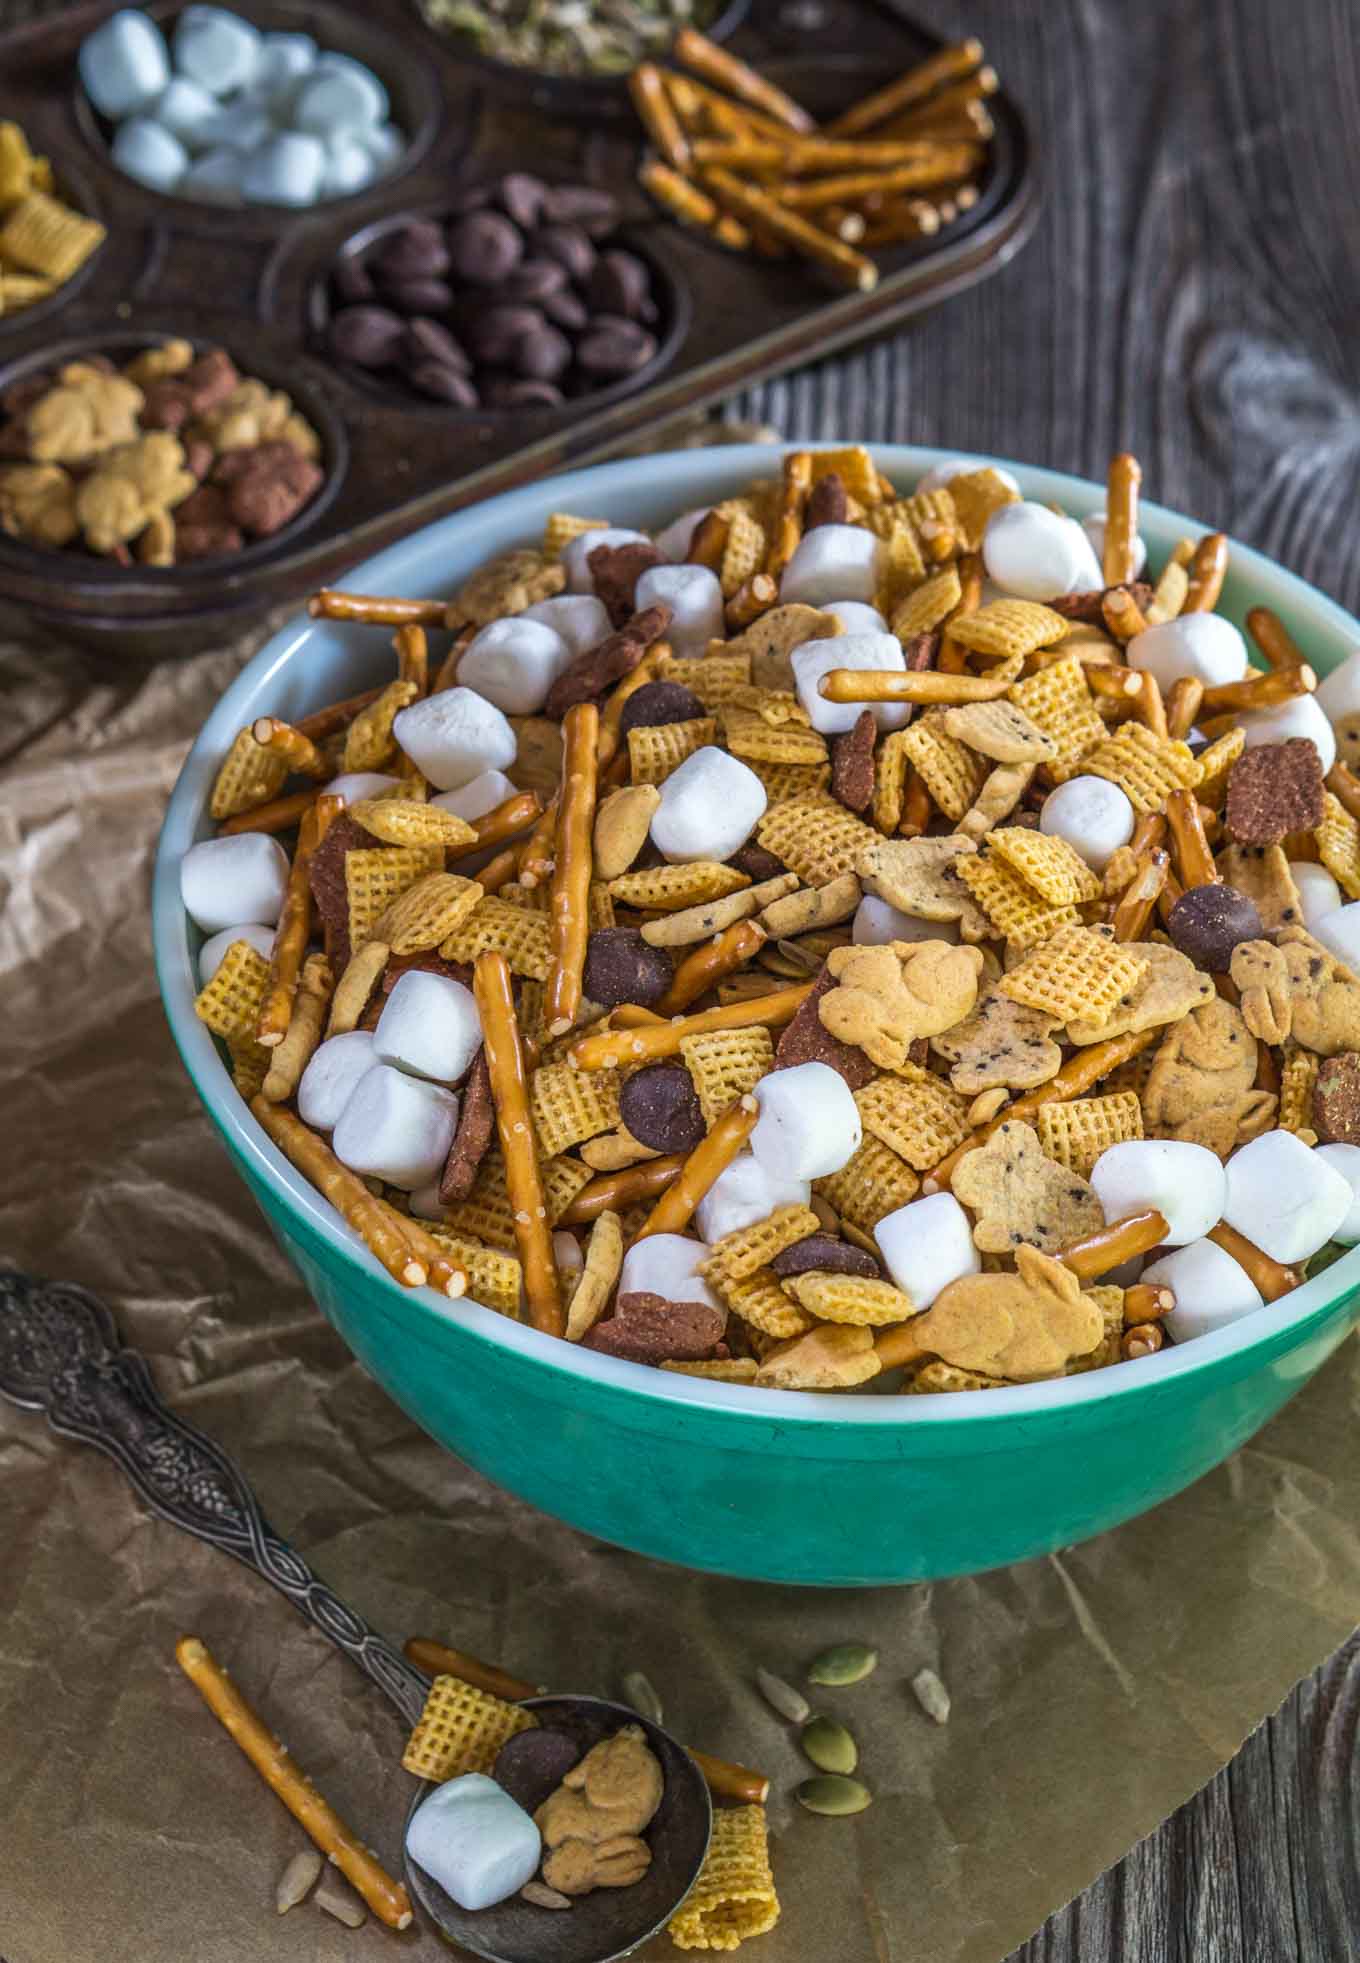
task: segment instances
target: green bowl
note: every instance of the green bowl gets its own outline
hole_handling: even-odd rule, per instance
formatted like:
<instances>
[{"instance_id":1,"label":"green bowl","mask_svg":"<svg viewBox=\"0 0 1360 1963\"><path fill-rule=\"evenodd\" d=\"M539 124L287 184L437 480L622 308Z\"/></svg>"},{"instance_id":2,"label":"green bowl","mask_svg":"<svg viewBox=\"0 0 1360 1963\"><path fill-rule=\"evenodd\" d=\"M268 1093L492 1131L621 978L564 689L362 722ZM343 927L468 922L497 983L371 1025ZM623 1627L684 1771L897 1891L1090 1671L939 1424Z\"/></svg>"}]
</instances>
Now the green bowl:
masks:
<instances>
[{"instance_id":1,"label":"green bowl","mask_svg":"<svg viewBox=\"0 0 1360 1963\"><path fill-rule=\"evenodd\" d=\"M184 850L211 831L205 808L216 770L236 731L263 712L294 718L391 673L386 635L300 618L273 637L224 696L192 749L167 809L155 874L154 933L159 981L173 1035L195 1087L237 1167L322 1310L395 1402L452 1452L498 1484L590 1534L665 1561L745 1578L824 1586L900 1583L978 1571L1045 1553L1110 1528L1172 1496L1224 1460L1294 1395L1359 1321L1360 1248L1278 1303L1154 1358L1056 1382L937 1397L762 1392L655 1371L552 1340L473 1303L400 1288L267 1139L235 1092L220 1052L193 1012L197 934L179 904L178 869ZM537 538L551 510L585 511L643 527L733 493L774 465L778 452L764 446L630 459L551 479L433 524L355 571L354 590L444 595L491 553ZM1304 583L1249 549L1234 545L1223 610L1240 623L1251 604L1274 607L1318 670L1333 668L1360 640L1358 623ZM1029 495L1082 515L1104 504L1103 486L1011 464ZM1147 504L1140 522L1155 562L1197 525ZM905 486L944 453L885 445L877 458Z\"/></svg>"}]
</instances>

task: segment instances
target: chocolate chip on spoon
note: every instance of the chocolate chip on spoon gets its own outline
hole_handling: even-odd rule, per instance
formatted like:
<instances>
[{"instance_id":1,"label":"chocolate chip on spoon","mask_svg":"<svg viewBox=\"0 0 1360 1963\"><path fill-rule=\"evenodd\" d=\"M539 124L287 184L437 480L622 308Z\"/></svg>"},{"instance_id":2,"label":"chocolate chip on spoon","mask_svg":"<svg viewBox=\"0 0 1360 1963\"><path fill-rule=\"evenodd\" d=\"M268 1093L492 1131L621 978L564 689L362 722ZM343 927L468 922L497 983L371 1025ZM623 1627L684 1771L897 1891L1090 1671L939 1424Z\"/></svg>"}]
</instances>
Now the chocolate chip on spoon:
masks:
<instances>
[{"instance_id":1,"label":"chocolate chip on spoon","mask_svg":"<svg viewBox=\"0 0 1360 1963\"><path fill-rule=\"evenodd\" d=\"M532 1814L557 1787L582 1756L581 1746L566 1733L537 1725L508 1739L495 1758L491 1776L526 1811Z\"/></svg>"}]
</instances>

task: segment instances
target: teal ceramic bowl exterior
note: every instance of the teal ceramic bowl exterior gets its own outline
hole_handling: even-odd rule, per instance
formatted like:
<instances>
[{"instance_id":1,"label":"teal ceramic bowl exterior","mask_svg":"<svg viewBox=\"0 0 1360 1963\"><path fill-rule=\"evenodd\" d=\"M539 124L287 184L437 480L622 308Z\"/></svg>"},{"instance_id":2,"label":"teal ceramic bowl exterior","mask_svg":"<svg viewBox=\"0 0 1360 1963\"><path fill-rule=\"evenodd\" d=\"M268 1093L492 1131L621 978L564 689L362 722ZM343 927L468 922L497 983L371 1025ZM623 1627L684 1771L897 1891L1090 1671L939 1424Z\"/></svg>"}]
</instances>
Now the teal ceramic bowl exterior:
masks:
<instances>
[{"instance_id":1,"label":"teal ceramic bowl exterior","mask_svg":"<svg viewBox=\"0 0 1360 1963\"><path fill-rule=\"evenodd\" d=\"M266 1138L236 1094L214 1042L192 1014L197 938L178 901L181 854L210 830L204 811L216 768L237 730L261 712L293 717L372 683L391 668L384 634L302 619L276 634L223 698L191 752L167 810L155 875L154 928L159 980L174 1037L195 1086L231 1157L319 1305L372 1375L435 1438L494 1482L588 1533L659 1559L746 1578L821 1586L899 1583L978 1571L1048 1552L1116 1525L1182 1490L1237 1449L1309 1379L1360 1319L1360 1248L1296 1292L1221 1331L1139 1363L1053 1383L928 1398L755 1392L646 1369L549 1339L484 1309L397 1286ZM736 491L773 464L776 452L759 446L628 460L553 479L432 525L354 572L355 591L445 594L489 554L537 537L550 510L586 511L644 527ZM1358 623L1302 582L1253 552L1234 545L1224 610L1239 622L1253 603L1275 608L1319 671L1332 667L1360 641ZM1082 515L1103 505L1102 486L1013 464L1028 494ZM1142 528L1156 562L1196 524L1154 506L1143 506ZM944 454L885 445L880 465L905 486Z\"/></svg>"}]
</instances>

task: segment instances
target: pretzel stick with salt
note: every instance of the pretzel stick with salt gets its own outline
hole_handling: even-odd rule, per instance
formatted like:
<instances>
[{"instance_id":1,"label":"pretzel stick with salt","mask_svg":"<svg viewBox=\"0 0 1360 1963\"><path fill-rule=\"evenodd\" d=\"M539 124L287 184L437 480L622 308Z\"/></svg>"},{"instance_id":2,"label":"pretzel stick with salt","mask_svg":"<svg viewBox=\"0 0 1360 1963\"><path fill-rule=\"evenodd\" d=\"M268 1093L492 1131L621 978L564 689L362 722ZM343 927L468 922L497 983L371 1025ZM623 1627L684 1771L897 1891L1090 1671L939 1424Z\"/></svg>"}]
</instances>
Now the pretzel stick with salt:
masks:
<instances>
[{"instance_id":1,"label":"pretzel stick with salt","mask_svg":"<svg viewBox=\"0 0 1360 1963\"><path fill-rule=\"evenodd\" d=\"M1228 560L1228 542L1225 534L1214 532L1202 538L1194 551L1189 567L1189 588L1181 613L1212 611L1217 605L1226 575Z\"/></svg>"},{"instance_id":2,"label":"pretzel stick with salt","mask_svg":"<svg viewBox=\"0 0 1360 1963\"><path fill-rule=\"evenodd\" d=\"M377 687L325 706L320 709L298 719L294 725L295 729L315 743L319 743L347 726L357 715L377 701L384 689Z\"/></svg>"},{"instance_id":3,"label":"pretzel stick with salt","mask_svg":"<svg viewBox=\"0 0 1360 1963\"><path fill-rule=\"evenodd\" d=\"M218 836L231 836L249 832L277 833L291 829L315 802L319 794L317 788L289 794L229 818L219 826Z\"/></svg>"},{"instance_id":4,"label":"pretzel stick with salt","mask_svg":"<svg viewBox=\"0 0 1360 1963\"><path fill-rule=\"evenodd\" d=\"M1071 1243L1059 1251L1056 1258L1083 1281L1093 1281L1110 1270L1164 1242L1169 1229L1165 1216L1157 1209L1147 1209L1120 1218Z\"/></svg>"},{"instance_id":5,"label":"pretzel stick with salt","mask_svg":"<svg viewBox=\"0 0 1360 1963\"><path fill-rule=\"evenodd\" d=\"M564 744L559 812L549 902L552 959L545 992L544 1011L549 1037L563 1036L574 1024L581 1008L583 975L589 928L588 907L593 858L593 830L598 788L597 752L600 713L593 703L578 703L568 710L563 723Z\"/></svg>"},{"instance_id":6,"label":"pretzel stick with salt","mask_svg":"<svg viewBox=\"0 0 1360 1963\"><path fill-rule=\"evenodd\" d=\"M982 676L960 673L942 673L930 669L916 671L833 669L822 675L819 692L826 700L836 703L873 702L956 705L993 700L1006 695L1012 683L1004 676Z\"/></svg>"},{"instance_id":7,"label":"pretzel stick with salt","mask_svg":"<svg viewBox=\"0 0 1360 1963\"><path fill-rule=\"evenodd\" d=\"M399 627L394 637L394 646L398 660L398 678L415 683L418 699L426 694L429 686L428 641L424 627L413 622Z\"/></svg>"},{"instance_id":8,"label":"pretzel stick with salt","mask_svg":"<svg viewBox=\"0 0 1360 1963\"><path fill-rule=\"evenodd\" d=\"M678 1053L683 1038L719 1030L756 1027L777 1028L789 1023L811 991L812 982L781 989L769 995L675 1019L658 1025L614 1031L583 1037L569 1051L570 1060L578 1069L589 1070L644 1062Z\"/></svg>"},{"instance_id":9,"label":"pretzel stick with salt","mask_svg":"<svg viewBox=\"0 0 1360 1963\"><path fill-rule=\"evenodd\" d=\"M517 1245L522 1267L530 1321L541 1332L561 1337L563 1321L559 1279L554 1259L528 1097L524 1056L509 967L503 954L492 949L479 954L474 965L474 994L479 1012Z\"/></svg>"},{"instance_id":10,"label":"pretzel stick with salt","mask_svg":"<svg viewBox=\"0 0 1360 1963\"><path fill-rule=\"evenodd\" d=\"M446 850L446 863L450 865L475 852L501 846L507 840L514 837L541 815L544 808L538 792L527 790L515 794L479 818L469 821L476 835L474 841ZM478 872L477 879L484 883L484 873Z\"/></svg>"},{"instance_id":11,"label":"pretzel stick with salt","mask_svg":"<svg viewBox=\"0 0 1360 1963\"><path fill-rule=\"evenodd\" d=\"M1298 1285L1299 1277L1295 1271L1276 1261L1226 1222L1221 1220L1206 1236L1239 1263L1251 1279L1266 1302L1273 1302Z\"/></svg>"},{"instance_id":12,"label":"pretzel stick with salt","mask_svg":"<svg viewBox=\"0 0 1360 1963\"><path fill-rule=\"evenodd\" d=\"M659 68L653 62L643 61L628 76L628 88L638 115L660 154L676 172L687 173L691 160L690 145L681 128Z\"/></svg>"},{"instance_id":13,"label":"pretzel stick with salt","mask_svg":"<svg viewBox=\"0 0 1360 1963\"><path fill-rule=\"evenodd\" d=\"M1206 834L1200 805L1193 791L1178 788L1168 797L1165 810L1171 834L1178 875L1185 889L1221 880Z\"/></svg>"},{"instance_id":14,"label":"pretzel stick with salt","mask_svg":"<svg viewBox=\"0 0 1360 1963\"><path fill-rule=\"evenodd\" d=\"M604 1174L584 1186L561 1216L558 1225L565 1227L589 1224L604 1210L622 1212L632 1205L654 1198L677 1178L684 1164L684 1154L671 1154Z\"/></svg>"},{"instance_id":15,"label":"pretzel stick with salt","mask_svg":"<svg viewBox=\"0 0 1360 1963\"><path fill-rule=\"evenodd\" d=\"M741 1152L757 1122L760 1111L755 1097L748 1094L736 1100L715 1122L710 1130L685 1159L678 1176L663 1193L636 1236L637 1241L659 1234L681 1234L687 1228L695 1209L719 1177Z\"/></svg>"},{"instance_id":16,"label":"pretzel stick with salt","mask_svg":"<svg viewBox=\"0 0 1360 1963\"><path fill-rule=\"evenodd\" d=\"M830 274L840 283L866 293L877 286L879 274L874 262L767 194L718 168L709 172L708 183L720 203L758 231L769 233ZM827 203L844 202L839 196L832 196Z\"/></svg>"},{"instance_id":17,"label":"pretzel stick with salt","mask_svg":"<svg viewBox=\"0 0 1360 1963\"><path fill-rule=\"evenodd\" d=\"M899 76L894 81L858 102L823 127L822 133L831 138L858 134L877 126L905 110L926 102L945 84L969 75L979 67L983 56L983 44L971 37L965 41L945 47Z\"/></svg>"},{"instance_id":18,"label":"pretzel stick with salt","mask_svg":"<svg viewBox=\"0 0 1360 1963\"><path fill-rule=\"evenodd\" d=\"M312 858L331 824L344 808L344 800L337 796L320 795L303 816L270 960L270 971L256 1029L257 1040L268 1049L282 1044L287 1033L303 960L311 930L312 906L310 871Z\"/></svg>"},{"instance_id":19,"label":"pretzel stick with salt","mask_svg":"<svg viewBox=\"0 0 1360 1963\"><path fill-rule=\"evenodd\" d=\"M1165 698L1168 737L1174 740L1185 740L1196 721L1203 699L1205 686L1199 678L1191 675L1182 675L1172 685Z\"/></svg>"},{"instance_id":20,"label":"pretzel stick with salt","mask_svg":"<svg viewBox=\"0 0 1360 1963\"><path fill-rule=\"evenodd\" d=\"M1139 1283L1125 1288L1122 1311L1125 1328L1133 1327L1156 1320L1169 1313L1176 1305L1175 1293L1168 1287L1147 1283Z\"/></svg>"},{"instance_id":21,"label":"pretzel stick with salt","mask_svg":"<svg viewBox=\"0 0 1360 1963\"><path fill-rule=\"evenodd\" d=\"M1138 504L1142 475L1141 467L1135 455L1126 452L1115 455L1108 468L1107 493L1102 573L1106 587L1118 587L1135 577L1135 553L1138 525Z\"/></svg>"},{"instance_id":22,"label":"pretzel stick with salt","mask_svg":"<svg viewBox=\"0 0 1360 1963\"><path fill-rule=\"evenodd\" d=\"M330 778L334 773L331 765L312 739L295 727L277 718L262 715L252 724L252 734L259 747L284 760L291 771L319 779Z\"/></svg>"},{"instance_id":23,"label":"pretzel stick with salt","mask_svg":"<svg viewBox=\"0 0 1360 1963\"><path fill-rule=\"evenodd\" d=\"M260 1091L270 1103L284 1102L295 1092L308 1062L320 1043L335 984L330 964L323 953L314 953L304 960L284 1039L273 1049L268 1070Z\"/></svg>"},{"instance_id":24,"label":"pretzel stick with salt","mask_svg":"<svg viewBox=\"0 0 1360 1963\"><path fill-rule=\"evenodd\" d=\"M676 968L669 988L657 1004L660 1019L681 1013L722 978L740 968L753 958L767 939L766 930L754 919L742 919L728 927L714 939L700 944Z\"/></svg>"},{"instance_id":25,"label":"pretzel stick with salt","mask_svg":"<svg viewBox=\"0 0 1360 1963\"><path fill-rule=\"evenodd\" d=\"M322 589L308 599L307 610L310 618L394 627L413 625L439 628L445 625L447 602L436 599L419 600L389 596L373 596L332 589Z\"/></svg>"},{"instance_id":26,"label":"pretzel stick with salt","mask_svg":"<svg viewBox=\"0 0 1360 1963\"><path fill-rule=\"evenodd\" d=\"M816 127L811 116L786 94L739 59L691 27L683 27L675 37L671 48L674 59L694 73L780 124L800 134L811 134Z\"/></svg>"},{"instance_id":27,"label":"pretzel stick with salt","mask_svg":"<svg viewBox=\"0 0 1360 1963\"><path fill-rule=\"evenodd\" d=\"M1205 689L1202 707L1206 716L1279 706L1297 697L1314 693L1317 687L1317 675L1310 665L1300 662L1266 671L1254 671L1238 681L1213 685Z\"/></svg>"},{"instance_id":28,"label":"pretzel stick with salt","mask_svg":"<svg viewBox=\"0 0 1360 1963\"><path fill-rule=\"evenodd\" d=\"M1246 621L1248 630L1269 667L1275 669L1301 665L1304 659L1301 651L1277 615L1270 608L1254 607L1247 612Z\"/></svg>"}]
</instances>

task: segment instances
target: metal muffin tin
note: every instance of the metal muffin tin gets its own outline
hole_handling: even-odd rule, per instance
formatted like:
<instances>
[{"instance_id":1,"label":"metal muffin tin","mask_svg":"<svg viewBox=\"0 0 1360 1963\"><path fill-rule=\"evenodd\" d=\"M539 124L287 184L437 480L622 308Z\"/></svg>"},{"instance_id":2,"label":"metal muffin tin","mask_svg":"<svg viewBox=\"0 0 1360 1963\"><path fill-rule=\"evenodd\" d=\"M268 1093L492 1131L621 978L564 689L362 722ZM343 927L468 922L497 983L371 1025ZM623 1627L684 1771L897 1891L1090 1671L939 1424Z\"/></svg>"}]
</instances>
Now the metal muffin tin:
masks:
<instances>
[{"instance_id":1,"label":"metal muffin tin","mask_svg":"<svg viewBox=\"0 0 1360 1963\"><path fill-rule=\"evenodd\" d=\"M124 568L77 551L48 552L0 535L0 601L84 638L155 653L201 645L324 583L410 529L504 489L617 452L644 429L898 324L994 272L1025 242L1038 210L1035 156L1023 116L1003 92L989 100L996 128L978 204L935 237L880 254L881 282L871 294L828 291L804 263L728 254L660 214L634 180L643 138L630 113L576 119L566 107L547 111L433 31L411 4L381 10L382 25L339 0L238 0L238 9L263 27L300 30L367 63L384 79L409 146L400 168L363 192L300 212L209 207L144 189L111 165L106 131L79 89L74 60L82 40L111 9L104 0L47 17L0 38L0 71L8 76L5 110L52 161L61 191L109 228L106 243L58 296L0 322L0 391L42 364L173 334L227 349L242 370L290 391L321 432L328 477L317 497L282 533L233 555L168 569ZM662 314L657 357L636 375L551 409L474 411L436 404L337 366L323 348L328 269L405 214L445 212L462 188L514 167L606 187L620 199L619 241L653 265ZM837 0L820 32L793 35L780 25L779 0L757 0L730 43L821 116L830 115L938 47L940 38L858 0ZM176 5L150 8L169 23Z\"/></svg>"}]
</instances>

